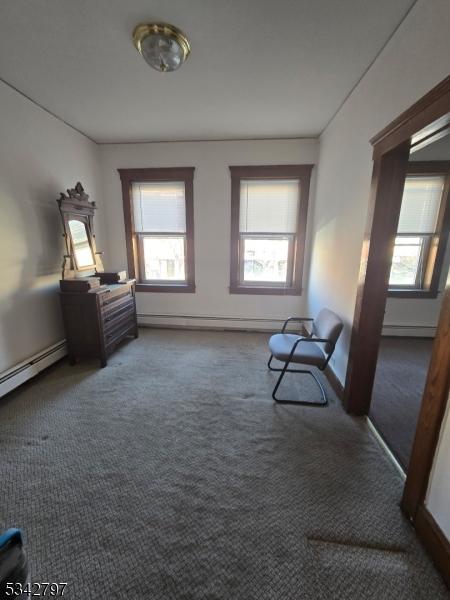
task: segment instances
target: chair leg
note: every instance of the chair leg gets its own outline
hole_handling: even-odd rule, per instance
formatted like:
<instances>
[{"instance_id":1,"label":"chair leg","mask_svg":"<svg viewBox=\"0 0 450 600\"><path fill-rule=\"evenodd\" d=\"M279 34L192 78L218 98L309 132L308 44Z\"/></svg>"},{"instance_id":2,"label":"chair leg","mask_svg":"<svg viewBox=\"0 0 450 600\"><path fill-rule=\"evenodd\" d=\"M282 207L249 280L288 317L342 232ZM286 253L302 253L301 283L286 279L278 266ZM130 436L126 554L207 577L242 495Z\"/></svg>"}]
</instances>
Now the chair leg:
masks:
<instances>
[{"instance_id":1,"label":"chair leg","mask_svg":"<svg viewBox=\"0 0 450 600\"><path fill-rule=\"evenodd\" d=\"M272 397L275 402L282 404L295 404L307 406L326 406L328 402L325 391L319 380L312 371L308 370L292 369L288 369L289 361L287 361L281 369L272 367L271 364L273 357L271 354L268 364L268 368L272 371L281 372L272 393ZM276 398L276 393L286 372L299 373L307 374L311 375L317 384L321 392L322 397L322 401L318 402L297 400L282 399Z\"/></svg>"}]
</instances>

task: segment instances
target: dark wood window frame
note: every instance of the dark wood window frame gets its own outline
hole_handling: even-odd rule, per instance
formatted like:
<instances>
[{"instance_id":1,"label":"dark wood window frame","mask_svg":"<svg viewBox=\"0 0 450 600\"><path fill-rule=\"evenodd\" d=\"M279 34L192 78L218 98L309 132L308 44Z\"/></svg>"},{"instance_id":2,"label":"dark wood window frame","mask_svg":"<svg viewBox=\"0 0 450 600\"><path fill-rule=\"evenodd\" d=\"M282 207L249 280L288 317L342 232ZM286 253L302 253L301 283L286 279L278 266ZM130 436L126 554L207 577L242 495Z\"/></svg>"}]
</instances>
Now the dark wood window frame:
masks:
<instances>
[{"instance_id":1,"label":"dark wood window frame","mask_svg":"<svg viewBox=\"0 0 450 600\"><path fill-rule=\"evenodd\" d=\"M425 264L424 273L424 285L418 285L414 287L397 288L393 287L388 289L388 297L397 298L427 298L432 299L436 298L439 292L439 285L443 263L445 257L450 227L450 161L417 161L408 163L407 175L428 175L445 176L445 181L439 211L436 229L433 235L429 236L426 246L423 251ZM414 233L403 235L413 237ZM434 246L435 252L430 251Z\"/></svg>"},{"instance_id":2,"label":"dark wood window frame","mask_svg":"<svg viewBox=\"0 0 450 600\"><path fill-rule=\"evenodd\" d=\"M129 277L137 279L136 292L195 293L194 229L193 181L195 167L181 167L179 168L142 168L118 169L122 185L122 191L125 231L126 239L127 257ZM160 284L144 282L140 273L139 258L139 236L135 233L131 191L133 182L164 182L166 181L184 181L185 187L186 229L186 255L185 259L186 281L182 283L170 283L164 282Z\"/></svg>"},{"instance_id":3,"label":"dark wood window frame","mask_svg":"<svg viewBox=\"0 0 450 600\"><path fill-rule=\"evenodd\" d=\"M300 165L234 166L230 166L231 180L231 235L230 258L230 285L229 290L231 294L268 295L300 295L302 291L302 280L305 250L306 230L311 173L314 165L310 164ZM292 265L290 269L292 274L290 278L290 285L283 287L275 285L242 285L241 280L241 262L240 258L241 246L239 226L240 216L240 183L242 179L267 180L285 179L300 180L300 192L297 230L293 237L293 241L290 245L288 262ZM261 236L262 232L254 236Z\"/></svg>"}]
</instances>

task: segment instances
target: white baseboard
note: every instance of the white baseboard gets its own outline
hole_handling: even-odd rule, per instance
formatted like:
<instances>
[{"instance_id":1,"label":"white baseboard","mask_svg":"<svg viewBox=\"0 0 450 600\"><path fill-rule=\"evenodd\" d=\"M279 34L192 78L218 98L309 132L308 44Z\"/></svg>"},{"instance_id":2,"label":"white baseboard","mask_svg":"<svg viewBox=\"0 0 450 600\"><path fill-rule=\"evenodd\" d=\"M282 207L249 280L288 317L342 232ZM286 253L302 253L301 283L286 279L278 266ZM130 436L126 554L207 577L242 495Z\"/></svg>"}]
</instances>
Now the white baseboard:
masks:
<instances>
[{"instance_id":1,"label":"white baseboard","mask_svg":"<svg viewBox=\"0 0 450 600\"><path fill-rule=\"evenodd\" d=\"M67 353L66 342L63 340L32 356L4 372L0 374L0 398L36 375L41 371L65 356Z\"/></svg>"},{"instance_id":2,"label":"white baseboard","mask_svg":"<svg viewBox=\"0 0 450 600\"><path fill-rule=\"evenodd\" d=\"M403 325L392 325L387 324L383 325L382 334L384 336L414 337L434 338L436 333L436 326L431 326Z\"/></svg>"},{"instance_id":3,"label":"white baseboard","mask_svg":"<svg viewBox=\"0 0 450 600\"><path fill-rule=\"evenodd\" d=\"M188 328L195 329L237 330L247 330L263 332L273 332L280 331L285 319L255 318L245 317L210 316L188 315L156 314L138 313L138 325L146 327ZM298 330L298 323L293 325L294 329Z\"/></svg>"},{"instance_id":4,"label":"white baseboard","mask_svg":"<svg viewBox=\"0 0 450 600\"><path fill-rule=\"evenodd\" d=\"M386 443L369 417L366 416L366 422L370 430L374 437L393 465L399 473L403 480L407 479L406 478L406 474L403 468Z\"/></svg>"}]
</instances>

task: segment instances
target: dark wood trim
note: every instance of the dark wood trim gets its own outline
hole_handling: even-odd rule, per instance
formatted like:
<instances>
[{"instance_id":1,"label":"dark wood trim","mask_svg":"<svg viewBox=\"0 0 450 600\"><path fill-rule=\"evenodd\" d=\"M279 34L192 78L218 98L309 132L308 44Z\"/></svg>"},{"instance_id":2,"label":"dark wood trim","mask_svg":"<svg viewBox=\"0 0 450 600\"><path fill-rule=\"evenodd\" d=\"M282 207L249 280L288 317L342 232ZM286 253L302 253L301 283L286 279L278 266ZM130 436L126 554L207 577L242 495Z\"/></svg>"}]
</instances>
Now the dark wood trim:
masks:
<instances>
[{"instance_id":1,"label":"dark wood trim","mask_svg":"<svg viewBox=\"0 0 450 600\"><path fill-rule=\"evenodd\" d=\"M423 139L446 125L450 114L450 75L371 140L374 147L374 160L367 228L363 245L358 285L345 386L344 405L348 411L360 415L368 413L370 403L388 287L388 281L394 241L397 228L405 175L413 161L409 162L406 157L413 137L417 139Z\"/></svg>"},{"instance_id":2,"label":"dark wood trim","mask_svg":"<svg viewBox=\"0 0 450 600\"><path fill-rule=\"evenodd\" d=\"M328 364L324 371L324 373L329 383L339 399L339 400L343 401L344 395L344 387L340 381L337 377L334 371L330 366L330 364Z\"/></svg>"},{"instance_id":3,"label":"dark wood trim","mask_svg":"<svg viewBox=\"0 0 450 600\"><path fill-rule=\"evenodd\" d=\"M195 167L169 167L165 168L124 168L118 169L121 180L125 179L131 182L172 181L179 181L187 179L193 179L194 175Z\"/></svg>"},{"instance_id":4,"label":"dark wood trim","mask_svg":"<svg viewBox=\"0 0 450 600\"><path fill-rule=\"evenodd\" d=\"M407 173L410 174L438 175L450 175L450 161L445 160L439 161L409 161Z\"/></svg>"},{"instance_id":5,"label":"dark wood trim","mask_svg":"<svg viewBox=\"0 0 450 600\"><path fill-rule=\"evenodd\" d=\"M436 566L442 575L447 586L450 588L450 544L442 531L429 511L422 505L419 509L416 517L415 526L418 536L433 560Z\"/></svg>"},{"instance_id":6,"label":"dark wood trim","mask_svg":"<svg viewBox=\"0 0 450 600\"><path fill-rule=\"evenodd\" d=\"M130 277L137 279L136 292L195 293L195 264L194 241L194 210L193 187L194 167L177 167L175 168L142 168L118 169L122 185L122 192L128 268ZM155 181L185 181L186 231L186 284L167 285L147 284L141 281L139 266L139 253L137 236L134 231L133 212L132 208L131 187L133 182L151 182Z\"/></svg>"},{"instance_id":7,"label":"dark wood trim","mask_svg":"<svg viewBox=\"0 0 450 600\"><path fill-rule=\"evenodd\" d=\"M450 99L450 75L424 96L377 134L373 137L370 141L374 147L374 157L378 156L394 148L405 141L410 139L421 130L426 127L430 128L426 135L432 135L433 129L438 130L445 126L446 115L449 113ZM434 128L430 126L439 119L441 120Z\"/></svg>"},{"instance_id":8,"label":"dark wood trim","mask_svg":"<svg viewBox=\"0 0 450 600\"><path fill-rule=\"evenodd\" d=\"M136 292L153 293L195 293L196 289L195 285L189 284L179 284L159 285L140 283L136 285Z\"/></svg>"},{"instance_id":9,"label":"dark wood trim","mask_svg":"<svg viewBox=\"0 0 450 600\"><path fill-rule=\"evenodd\" d=\"M369 409L383 323L385 306L395 237L398 225L405 177L409 159L409 143L406 143L376 159L374 165L372 179L368 221L363 247L356 303L347 370L344 397L344 405L347 411L359 415L367 414Z\"/></svg>"},{"instance_id":10,"label":"dark wood trim","mask_svg":"<svg viewBox=\"0 0 450 600\"><path fill-rule=\"evenodd\" d=\"M138 244L134 230L134 221L131 196L131 180L127 178L121 178L124 220L127 258L128 272L129 277L134 279L139 280L138 249Z\"/></svg>"},{"instance_id":11,"label":"dark wood trim","mask_svg":"<svg viewBox=\"0 0 450 600\"><path fill-rule=\"evenodd\" d=\"M419 507L423 503L428 486L429 477L447 404L450 388L450 287L444 293L440 315L434 340L429 368L414 441L409 464L408 475L402 499L402 509L409 518L414 521Z\"/></svg>"},{"instance_id":12,"label":"dark wood trim","mask_svg":"<svg viewBox=\"0 0 450 600\"><path fill-rule=\"evenodd\" d=\"M367 414L369 409L383 322L394 239L397 229L405 176L411 164L407 161L411 142L419 142L442 130L450 120L450 75L371 140L374 145L374 160L367 232L364 240L344 395L344 403L348 411L357 414ZM423 528L425 514L423 505L449 391L450 367L450 291L447 290L444 297L429 369L402 501L402 510L413 523L418 515L418 533L435 557L439 552L437 535L427 519L428 534ZM442 562L435 562L443 570Z\"/></svg>"},{"instance_id":13,"label":"dark wood trim","mask_svg":"<svg viewBox=\"0 0 450 600\"><path fill-rule=\"evenodd\" d=\"M231 294L256 295L301 295L302 291L302 288L284 287L272 287L250 286L237 285L233 286L230 285L229 290Z\"/></svg>"},{"instance_id":14,"label":"dark wood trim","mask_svg":"<svg viewBox=\"0 0 450 600\"><path fill-rule=\"evenodd\" d=\"M389 289L386 297L392 298L415 299L436 299L439 293L437 289L437 291L417 289L418 290L411 289L407 289L403 290L399 289Z\"/></svg>"},{"instance_id":15,"label":"dark wood trim","mask_svg":"<svg viewBox=\"0 0 450 600\"><path fill-rule=\"evenodd\" d=\"M229 168L233 178L234 177L240 179L277 179L310 177L314 164L291 165L273 165L251 166L230 166Z\"/></svg>"},{"instance_id":16,"label":"dark wood trim","mask_svg":"<svg viewBox=\"0 0 450 600\"><path fill-rule=\"evenodd\" d=\"M230 252L230 283L229 290L230 294L267 295L302 295L302 283L306 238L306 231L311 173L314 165L310 164L303 165L274 165L252 166L230 166L231 180L231 229ZM293 263L292 283L289 287L240 285L240 238L239 225L240 203L240 179L298 179L300 183L300 197L296 239L293 249L292 263Z\"/></svg>"}]
</instances>

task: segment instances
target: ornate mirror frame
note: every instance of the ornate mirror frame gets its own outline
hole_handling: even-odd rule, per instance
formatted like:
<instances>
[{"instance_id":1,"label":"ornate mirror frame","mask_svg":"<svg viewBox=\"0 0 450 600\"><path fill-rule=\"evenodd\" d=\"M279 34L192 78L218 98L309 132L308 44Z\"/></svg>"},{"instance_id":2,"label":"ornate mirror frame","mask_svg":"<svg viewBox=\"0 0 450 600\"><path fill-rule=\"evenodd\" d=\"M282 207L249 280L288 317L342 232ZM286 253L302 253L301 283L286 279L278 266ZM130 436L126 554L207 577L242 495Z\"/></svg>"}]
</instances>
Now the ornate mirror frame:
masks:
<instances>
[{"instance_id":1,"label":"ornate mirror frame","mask_svg":"<svg viewBox=\"0 0 450 600\"><path fill-rule=\"evenodd\" d=\"M104 270L101 257L103 253L96 250L95 236L93 223L96 206L95 201L89 201L89 195L85 193L82 185L79 181L74 188L67 190L67 194L61 193L60 198L57 200L61 216L64 231L63 236L65 240L66 248L62 266L62 279L71 279L90 276L103 271ZM84 224L89 244L93 258L93 263L83 267L79 267L76 258L73 238L69 225L70 220L77 220Z\"/></svg>"}]
</instances>

